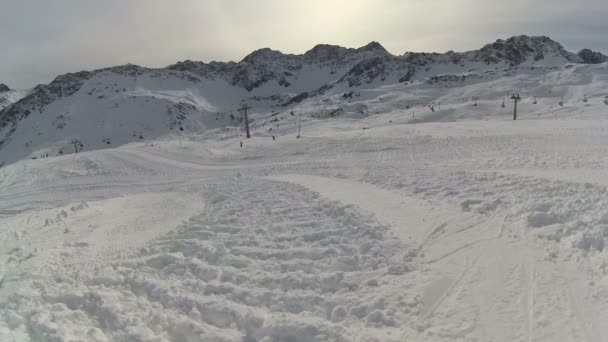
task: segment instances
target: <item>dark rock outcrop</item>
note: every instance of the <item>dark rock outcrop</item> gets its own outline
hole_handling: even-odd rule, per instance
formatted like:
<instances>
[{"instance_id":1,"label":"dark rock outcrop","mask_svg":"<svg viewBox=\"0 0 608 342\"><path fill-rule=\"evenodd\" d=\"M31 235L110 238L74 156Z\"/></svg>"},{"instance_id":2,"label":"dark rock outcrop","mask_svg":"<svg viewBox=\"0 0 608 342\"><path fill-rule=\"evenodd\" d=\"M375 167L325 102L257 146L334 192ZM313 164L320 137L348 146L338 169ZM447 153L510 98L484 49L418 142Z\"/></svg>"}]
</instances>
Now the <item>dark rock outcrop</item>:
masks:
<instances>
[{"instance_id":1,"label":"dark rock outcrop","mask_svg":"<svg viewBox=\"0 0 608 342\"><path fill-rule=\"evenodd\" d=\"M580 58L582 63L589 64L598 64L603 63L608 61L608 56L606 56L599 52L595 52L589 49L583 49L577 54L579 58Z\"/></svg>"}]
</instances>

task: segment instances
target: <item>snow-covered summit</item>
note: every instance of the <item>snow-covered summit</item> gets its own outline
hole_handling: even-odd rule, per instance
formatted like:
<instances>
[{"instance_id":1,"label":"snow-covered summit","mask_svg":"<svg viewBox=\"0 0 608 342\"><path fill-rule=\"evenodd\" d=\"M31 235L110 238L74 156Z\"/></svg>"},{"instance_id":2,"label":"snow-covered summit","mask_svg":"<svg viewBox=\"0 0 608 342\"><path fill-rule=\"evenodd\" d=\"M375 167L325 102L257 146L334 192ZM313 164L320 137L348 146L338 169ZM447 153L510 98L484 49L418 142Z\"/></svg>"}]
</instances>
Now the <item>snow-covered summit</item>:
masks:
<instances>
[{"instance_id":1,"label":"snow-covered summit","mask_svg":"<svg viewBox=\"0 0 608 342\"><path fill-rule=\"evenodd\" d=\"M11 88L4 84L0 83L0 111L4 108L8 106L22 98L24 94L24 92L11 89Z\"/></svg>"}]
</instances>

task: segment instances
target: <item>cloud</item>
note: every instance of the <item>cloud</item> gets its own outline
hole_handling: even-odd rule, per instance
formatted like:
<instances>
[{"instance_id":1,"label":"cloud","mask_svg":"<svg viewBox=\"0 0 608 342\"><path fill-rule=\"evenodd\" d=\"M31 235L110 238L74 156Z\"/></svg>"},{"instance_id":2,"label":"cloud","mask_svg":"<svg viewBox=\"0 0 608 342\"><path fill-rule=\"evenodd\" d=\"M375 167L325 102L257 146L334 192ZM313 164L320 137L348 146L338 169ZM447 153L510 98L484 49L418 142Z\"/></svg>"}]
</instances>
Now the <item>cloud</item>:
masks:
<instances>
[{"instance_id":1,"label":"cloud","mask_svg":"<svg viewBox=\"0 0 608 342\"><path fill-rule=\"evenodd\" d=\"M607 51L608 45L603 37L608 28L604 18L608 12L608 3L596 0L580 2L560 0L513 0L508 3L496 0L280 0L106 0L102 1L60 0L49 1L29 0L4 0L0 12L0 81L16 87L29 87L41 82L48 82L61 73L128 63L159 67L187 59L208 61L215 60L239 60L255 49L269 47L288 53L302 53L321 42L352 47L361 46L373 40L381 42L392 53L401 54L407 51L438 51L475 49L495 40L519 34L547 35L561 42L568 48L575 50L586 47Z\"/></svg>"}]
</instances>

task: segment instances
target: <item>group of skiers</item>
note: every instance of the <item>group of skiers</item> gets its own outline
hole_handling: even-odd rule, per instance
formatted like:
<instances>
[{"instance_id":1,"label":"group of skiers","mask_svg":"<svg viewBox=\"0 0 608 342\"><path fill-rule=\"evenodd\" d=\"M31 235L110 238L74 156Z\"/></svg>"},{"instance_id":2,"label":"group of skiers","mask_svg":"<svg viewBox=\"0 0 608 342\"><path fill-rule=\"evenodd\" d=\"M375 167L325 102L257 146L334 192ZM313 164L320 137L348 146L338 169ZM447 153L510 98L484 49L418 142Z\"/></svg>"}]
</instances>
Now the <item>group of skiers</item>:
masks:
<instances>
[{"instance_id":1,"label":"group of skiers","mask_svg":"<svg viewBox=\"0 0 608 342\"><path fill-rule=\"evenodd\" d=\"M33 160L40 159L48 158L49 157L48 153L45 153L41 155L42 156L36 157L37 156L32 157Z\"/></svg>"}]
</instances>

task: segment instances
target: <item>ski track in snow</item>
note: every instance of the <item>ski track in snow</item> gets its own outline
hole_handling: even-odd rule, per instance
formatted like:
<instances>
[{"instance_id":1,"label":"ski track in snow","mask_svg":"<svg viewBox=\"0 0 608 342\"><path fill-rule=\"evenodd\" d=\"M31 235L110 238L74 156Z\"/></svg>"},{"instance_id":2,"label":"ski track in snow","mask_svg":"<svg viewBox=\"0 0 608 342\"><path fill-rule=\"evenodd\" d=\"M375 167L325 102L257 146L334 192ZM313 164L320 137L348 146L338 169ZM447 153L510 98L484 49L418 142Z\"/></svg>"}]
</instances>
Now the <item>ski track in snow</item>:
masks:
<instances>
[{"instance_id":1,"label":"ski track in snow","mask_svg":"<svg viewBox=\"0 0 608 342\"><path fill-rule=\"evenodd\" d=\"M404 196L363 183L344 180L302 175L282 175L269 178L275 180L291 182L304 186L334 200L355 205L362 211L368 211L374 214L377 218L393 228L394 232L405 243L411 243L420 244L423 238L431 233L431 227L438 225L443 218L457 215L462 212L446 206L439 206L435 207L411 197ZM432 214L436 212L442 212L442 219Z\"/></svg>"},{"instance_id":2,"label":"ski track in snow","mask_svg":"<svg viewBox=\"0 0 608 342\"><path fill-rule=\"evenodd\" d=\"M608 166L597 156L607 152L608 131L603 121L580 124L574 131L567 121L514 127L494 122L406 125L373 128L362 132L354 123L345 123L336 130L321 126L300 140L281 136L275 144L255 137L240 150L237 139L204 150L201 143L165 141L14 164L3 168L0 195L0 341L15 341L523 341L600 341L608 333L602 322L608 318L608 255L604 248L608 234L605 179L600 174ZM577 173L594 176L577 178Z\"/></svg>"}]
</instances>

